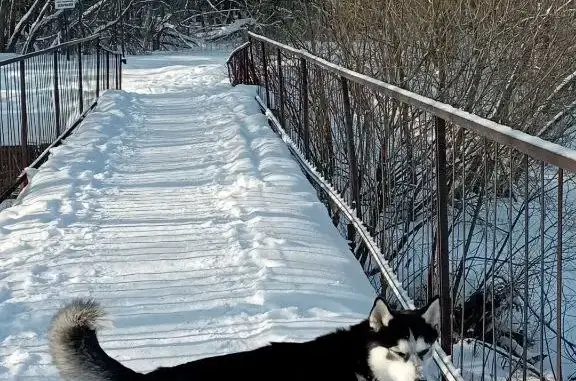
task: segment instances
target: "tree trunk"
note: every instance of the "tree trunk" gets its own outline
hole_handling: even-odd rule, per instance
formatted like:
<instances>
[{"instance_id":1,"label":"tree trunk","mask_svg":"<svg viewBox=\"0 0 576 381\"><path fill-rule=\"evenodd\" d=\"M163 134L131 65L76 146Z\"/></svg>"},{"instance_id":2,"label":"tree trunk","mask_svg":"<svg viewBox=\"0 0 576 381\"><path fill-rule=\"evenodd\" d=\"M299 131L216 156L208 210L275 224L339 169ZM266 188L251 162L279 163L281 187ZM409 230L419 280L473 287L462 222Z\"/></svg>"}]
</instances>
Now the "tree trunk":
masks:
<instances>
[{"instance_id":1,"label":"tree trunk","mask_svg":"<svg viewBox=\"0 0 576 381\"><path fill-rule=\"evenodd\" d=\"M0 0L0 52L6 51L7 40L9 32L8 29L8 7L9 5L8 0Z\"/></svg>"}]
</instances>

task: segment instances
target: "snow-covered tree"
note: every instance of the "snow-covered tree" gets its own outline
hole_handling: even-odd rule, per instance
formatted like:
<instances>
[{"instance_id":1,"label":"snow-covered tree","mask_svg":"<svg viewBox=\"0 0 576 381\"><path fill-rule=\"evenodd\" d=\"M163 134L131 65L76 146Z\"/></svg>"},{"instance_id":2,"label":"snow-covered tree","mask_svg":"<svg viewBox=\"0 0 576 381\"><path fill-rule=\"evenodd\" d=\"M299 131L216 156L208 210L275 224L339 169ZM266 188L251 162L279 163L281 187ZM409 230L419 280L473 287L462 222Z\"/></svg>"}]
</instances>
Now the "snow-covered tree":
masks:
<instances>
[{"instance_id":1,"label":"snow-covered tree","mask_svg":"<svg viewBox=\"0 0 576 381\"><path fill-rule=\"evenodd\" d=\"M234 36L247 27L270 24L277 13L271 5L274 1L238 0L78 0L74 9L68 10L56 10L54 4L54 0L0 0L0 51L25 53L68 40L100 34L105 42L120 48L123 44L127 50L133 52L184 47L223 39Z\"/></svg>"}]
</instances>

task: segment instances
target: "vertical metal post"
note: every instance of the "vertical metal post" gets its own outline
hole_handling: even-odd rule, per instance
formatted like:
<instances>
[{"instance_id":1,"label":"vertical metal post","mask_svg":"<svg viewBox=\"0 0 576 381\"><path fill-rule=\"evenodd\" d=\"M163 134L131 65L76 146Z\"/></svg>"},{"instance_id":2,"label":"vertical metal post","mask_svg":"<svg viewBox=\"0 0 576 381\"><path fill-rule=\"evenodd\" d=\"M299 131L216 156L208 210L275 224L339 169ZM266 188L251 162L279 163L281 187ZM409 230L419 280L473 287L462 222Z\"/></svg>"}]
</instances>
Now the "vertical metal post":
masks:
<instances>
[{"instance_id":1,"label":"vertical metal post","mask_svg":"<svg viewBox=\"0 0 576 381\"><path fill-rule=\"evenodd\" d=\"M117 89L120 90L122 89L122 82L123 66L124 60L123 58L119 56L118 58L119 60L118 66L119 64L118 73L118 84Z\"/></svg>"},{"instance_id":2,"label":"vertical metal post","mask_svg":"<svg viewBox=\"0 0 576 381\"><path fill-rule=\"evenodd\" d=\"M101 55L100 40L99 37L96 41L96 97L98 98L100 94L100 87L101 67L100 69L101 63Z\"/></svg>"},{"instance_id":3,"label":"vertical metal post","mask_svg":"<svg viewBox=\"0 0 576 381\"><path fill-rule=\"evenodd\" d=\"M556 370L555 374L557 380L563 380L562 363L562 338L561 333L563 328L562 323L563 269L563 203L564 193L563 189L564 185L564 176L563 169L559 167L558 172L557 205L558 203L557 236L557 246L556 250L557 254L556 263L557 270L556 291L556 329L557 333L556 342Z\"/></svg>"},{"instance_id":4,"label":"vertical metal post","mask_svg":"<svg viewBox=\"0 0 576 381\"><path fill-rule=\"evenodd\" d=\"M256 74L254 59L253 50L253 40L251 36L248 37L249 45L249 59L250 65L249 70L251 71L252 79L253 80L248 83L255 84L259 84L259 81Z\"/></svg>"},{"instance_id":5,"label":"vertical metal post","mask_svg":"<svg viewBox=\"0 0 576 381\"><path fill-rule=\"evenodd\" d=\"M242 62L243 68L242 66L243 72L244 78L243 78L241 83L249 84L249 56L248 51L247 49L243 49L243 51L242 56L243 54Z\"/></svg>"},{"instance_id":6,"label":"vertical metal post","mask_svg":"<svg viewBox=\"0 0 576 381\"><path fill-rule=\"evenodd\" d=\"M345 115L347 147L349 164L349 179L351 186L351 198L352 196L351 204L356 210L357 217L361 217L359 187L354 139L353 122L350 103L348 81L345 77L341 77L341 82L343 98L343 103Z\"/></svg>"},{"instance_id":7,"label":"vertical metal post","mask_svg":"<svg viewBox=\"0 0 576 381\"><path fill-rule=\"evenodd\" d=\"M119 66L119 58L117 54L114 55L115 59L115 89L118 90L119 88L119 75L120 71Z\"/></svg>"},{"instance_id":8,"label":"vertical metal post","mask_svg":"<svg viewBox=\"0 0 576 381\"><path fill-rule=\"evenodd\" d=\"M530 297L529 279L530 277L529 273L530 253L529 247L530 243L530 238L528 233L530 230L530 212L527 204L524 210L524 263L523 296L523 300L528 301ZM522 374L522 380L527 381L528 377L527 373L528 357L528 345L527 341L529 316L528 303L523 303L522 310L523 319L522 324L522 334L523 338L522 343L522 361L523 365ZM530 181L529 160L528 155L524 155L523 161L524 171L524 199L528 201L530 188L529 185Z\"/></svg>"},{"instance_id":9,"label":"vertical metal post","mask_svg":"<svg viewBox=\"0 0 576 381\"><path fill-rule=\"evenodd\" d=\"M105 72L106 78L106 88L107 90L110 89L110 52L108 51L106 51L106 74Z\"/></svg>"},{"instance_id":10,"label":"vertical metal post","mask_svg":"<svg viewBox=\"0 0 576 381\"><path fill-rule=\"evenodd\" d=\"M309 116L308 89L308 76L307 63L305 58L300 58L301 74L301 93L302 107L303 129L303 137L304 151L306 159L310 161L310 139Z\"/></svg>"},{"instance_id":11,"label":"vertical metal post","mask_svg":"<svg viewBox=\"0 0 576 381\"><path fill-rule=\"evenodd\" d=\"M55 121L56 127L56 136L60 136L61 132L61 116L60 103L59 84L58 55L58 51L53 52L53 59L54 81L54 94L53 92L54 100Z\"/></svg>"},{"instance_id":12,"label":"vertical metal post","mask_svg":"<svg viewBox=\"0 0 576 381\"><path fill-rule=\"evenodd\" d=\"M78 55L78 72L79 80L78 78L79 84L78 82L79 88L79 106L80 114L82 114L84 110L83 91L82 59L82 44L80 43L79 42L77 51Z\"/></svg>"},{"instance_id":13,"label":"vertical metal post","mask_svg":"<svg viewBox=\"0 0 576 381\"><path fill-rule=\"evenodd\" d=\"M266 96L266 102L267 108L270 108L270 101L269 92L268 79L267 66L266 49L265 44L262 40L261 44L262 52L263 67L264 75L264 81Z\"/></svg>"},{"instance_id":14,"label":"vertical metal post","mask_svg":"<svg viewBox=\"0 0 576 381\"><path fill-rule=\"evenodd\" d=\"M21 159L22 171L27 167L29 163L28 140L28 124L27 105L26 88L25 65L25 60L20 60L20 91L21 113L20 140L21 138ZM24 185L28 184L27 183L27 179L24 180Z\"/></svg>"},{"instance_id":15,"label":"vertical metal post","mask_svg":"<svg viewBox=\"0 0 576 381\"><path fill-rule=\"evenodd\" d=\"M449 285L449 265L448 242L448 192L446 172L446 123L444 119L434 116L436 141L435 149L436 153L436 169L437 195L437 250L440 280L440 293L439 291L441 310L441 345L443 349L448 355L452 354L451 304L451 299Z\"/></svg>"},{"instance_id":16,"label":"vertical metal post","mask_svg":"<svg viewBox=\"0 0 576 381\"><path fill-rule=\"evenodd\" d=\"M278 47L277 56L278 75L279 79L279 120L282 127L286 128L284 116L284 82L283 75L282 60L282 56L281 49Z\"/></svg>"},{"instance_id":17,"label":"vertical metal post","mask_svg":"<svg viewBox=\"0 0 576 381\"><path fill-rule=\"evenodd\" d=\"M228 78L230 78L231 85L234 86L236 82L236 78L232 77L233 70L232 72L231 69L232 65L235 65L231 62L230 62L225 66L227 66Z\"/></svg>"}]
</instances>

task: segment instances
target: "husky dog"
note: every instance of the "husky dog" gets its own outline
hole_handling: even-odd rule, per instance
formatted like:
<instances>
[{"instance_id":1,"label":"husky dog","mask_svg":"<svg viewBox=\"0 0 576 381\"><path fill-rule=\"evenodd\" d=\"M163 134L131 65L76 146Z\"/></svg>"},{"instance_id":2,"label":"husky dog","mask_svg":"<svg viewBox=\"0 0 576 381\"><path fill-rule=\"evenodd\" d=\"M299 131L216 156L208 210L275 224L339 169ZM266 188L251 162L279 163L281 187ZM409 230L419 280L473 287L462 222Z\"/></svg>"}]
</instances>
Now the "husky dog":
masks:
<instances>
[{"instance_id":1,"label":"husky dog","mask_svg":"<svg viewBox=\"0 0 576 381\"><path fill-rule=\"evenodd\" d=\"M205 358L171 367L161 367L144 374L128 368L106 354L99 344L96 333L104 316L103 310L96 301L89 299L75 299L58 311L54 318L50 332L49 345L53 361L63 379L69 381L305 381L354 381L361 379L380 381L413 381L422 379L422 364L431 359L431 347L437 338L440 318L439 300L436 296L425 306L416 310L392 310L382 298L376 298L368 318L350 327L339 329L306 342L273 342L257 349Z\"/></svg>"}]
</instances>

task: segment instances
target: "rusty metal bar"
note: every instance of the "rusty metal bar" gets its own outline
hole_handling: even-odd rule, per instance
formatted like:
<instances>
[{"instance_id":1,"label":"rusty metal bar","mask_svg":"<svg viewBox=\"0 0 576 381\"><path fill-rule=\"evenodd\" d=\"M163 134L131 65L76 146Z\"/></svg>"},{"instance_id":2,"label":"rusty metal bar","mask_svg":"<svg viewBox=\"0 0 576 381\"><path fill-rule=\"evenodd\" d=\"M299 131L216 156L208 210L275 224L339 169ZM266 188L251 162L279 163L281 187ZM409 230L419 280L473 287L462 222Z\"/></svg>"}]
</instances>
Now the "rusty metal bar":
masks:
<instances>
[{"instance_id":1,"label":"rusty metal bar","mask_svg":"<svg viewBox=\"0 0 576 381\"><path fill-rule=\"evenodd\" d=\"M79 88L78 92L79 100L79 107L80 113L82 113L84 109L84 105L83 84L83 75L82 54L82 44L78 44L77 48L78 58L78 84Z\"/></svg>"},{"instance_id":2,"label":"rusty metal bar","mask_svg":"<svg viewBox=\"0 0 576 381\"><path fill-rule=\"evenodd\" d=\"M282 52L280 48L278 48L277 53L278 78L279 82L279 118L280 122L285 129L286 127L284 115L285 102L284 95L284 78L282 64ZM247 51L245 51L246 55L247 57Z\"/></svg>"},{"instance_id":3,"label":"rusty metal bar","mask_svg":"<svg viewBox=\"0 0 576 381\"><path fill-rule=\"evenodd\" d=\"M122 83L123 69L124 59L120 56L117 55L118 63L118 75L117 88L118 90L122 90Z\"/></svg>"},{"instance_id":4,"label":"rusty metal bar","mask_svg":"<svg viewBox=\"0 0 576 381\"><path fill-rule=\"evenodd\" d=\"M119 74L120 70L119 67L120 65L118 56L115 56L115 89L118 90L120 86L119 81Z\"/></svg>"},{"instance_id":5,"label":"rusty metal bar","mask_svg":"<svg viewBox=\"0 0 576 381\"><path fill-rule=\"evenodd\" d=\"M310 152L310 136L309 113L308 86L308 70L306 60L303 58L300 59L301 77L301 93L302 107L303 129L303 137L304 153L307 160L310 160L311 157Z\"/></svg>"},{"instance_id":6,"label":"rusty metal bar","mask_svg":"<svg viewBox=\"0 0 576 381\"><path fill-rule=\"evenodd\" d=\"M349 93L348 80L344 77L340 77L341 83L346 126L347 147L349 164L349 180L351 187L351 200L352 207L356 209L356 213L358 217L361 217L361 210L358 178L357 163L354 140L353 118L352 117Z\"/></svg>"},{"instance_id":7,"label":"rusty metal bar","mask_svg":"<svg viewBox=\"0 0 576 381\"><path fill-rule=\"evenodd\" d=\"M56 129L56 134L58 137L61 133L61 116L60 97L59 74L58 65L59 61L58 56L58 51L53 52L53 60L54 82L54 90L53 88L54 102L55 121Z\"/></svg>"},{"instance_id":8,"label":"rusty metal bar","mask_svg":"<svg viewBox=\"0 0 576 381\"><path fill-rule=\"evenodd\" d=\"M100 97L100 79L101 69L100 71L101 61L100 59L101 51L99 40L97 40L96 55L96 97Z\"/></svg>"},{"instance_id":9,"label":"rusty metal bar","mask_svg":"<svg viewBox=\"0 0 576 381\"><path fill-rule=\"evenodd\" d=\"M29 158L28 143L28 116L27 105L26 82L26 77L25 70L26 66L24 60L22 60L19 65L20 73L20 94L21 118L20 131L21 157L21 165L23 171L28 165Z\"/></svg>"},{"instance_id":10,"label":"rusty metal bar","mask_svg":"<svg viewBox=\"0 0 576 381\"><path fill-rule=\"evenodd\" d=\"M110 52L106 50L106 89L110 89Z\"/></svg>"},{"instance_id":11,"label":"rusty metal bar","mask_svg":"<svg viewBox=\"0 0 576 381\"><path fill-rule=\"evenodd\" d=\"M563 215L564 193L564 172L561 167L558 171L557 197L558 211L557 233L556 260L556 271L557 275L556 284L556 332L556 373L555 375L557 380L563 380L562 361L562 305L563 283Z\"/></svg>"},{"instance_id":12,"label":"rusty metal bar","mask_svg":"<svg viewBox=\"0 0 576 381\"><path fill-rule=\"evenodd\" d=\"M263 66L264 78L264 84L266 96L266 102L267 108L270 108L269 83L268 80L267 57L266 59L266 47L264 42L261 43L262 55Z\"/></svg>"},{"instance_id":13,"label":"rusty metal bar","mask_svg":"<svg viewBox=\"0 0 576 381\"><path fill-rule=\"evenodd\" d=\"M248 51L247 49L243 49L243 67L244 71L243 73L244 77L243 81L245 82L249 82L249 60Z\"/></svg>"},{"instance_id":14,"label":"rusty metal bar","mask_svg":"<svg viewBox=\"0 0 576 381\"><path fill-rule=\"evenodd\" d=\"M440 277L440 290L439 290L441 310L441 341L443 350L449 355L452 353L452 339L451 306L450 285L448 241L448 190L446 172L446 121L438 117L434 117L435 127L436 172L437 192L437 254Z\"/></svg>"}]
</instances>

